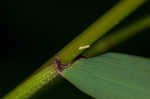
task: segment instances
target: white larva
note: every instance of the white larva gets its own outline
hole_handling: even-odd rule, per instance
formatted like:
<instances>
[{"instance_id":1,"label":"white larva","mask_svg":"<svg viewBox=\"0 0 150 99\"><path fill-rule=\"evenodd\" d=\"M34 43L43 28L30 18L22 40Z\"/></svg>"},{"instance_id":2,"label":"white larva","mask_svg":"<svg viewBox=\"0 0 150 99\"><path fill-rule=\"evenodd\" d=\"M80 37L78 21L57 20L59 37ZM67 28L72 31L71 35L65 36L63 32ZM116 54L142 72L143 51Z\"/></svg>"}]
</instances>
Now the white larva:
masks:
<instances>
[{"instance_id":1,"label":"white larva","mask_svg":"<svg viewBox=\"0 0 150 99\"><path fill-rule=\"evenodd\" d=\"M89 48L91 46L89 45L84 45L86 46L81 46L80 45L79 50L83 50Z\"/></svg>"}]
</instances>

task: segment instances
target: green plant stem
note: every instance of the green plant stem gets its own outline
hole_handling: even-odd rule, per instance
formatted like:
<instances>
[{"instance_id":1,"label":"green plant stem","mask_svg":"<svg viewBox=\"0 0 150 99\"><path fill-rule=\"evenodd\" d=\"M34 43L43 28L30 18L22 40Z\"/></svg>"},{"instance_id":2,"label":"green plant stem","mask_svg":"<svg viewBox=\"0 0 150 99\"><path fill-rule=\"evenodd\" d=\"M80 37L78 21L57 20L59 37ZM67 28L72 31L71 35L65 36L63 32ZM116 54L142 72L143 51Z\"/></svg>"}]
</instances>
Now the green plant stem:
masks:
<instances>
[{"instance_id":1,"label":"green plant stem","mask_svg":"<svg viewBox=\"0 0 150 99\"><path fill-rule=\"evenodd\" d=\"M45 68L34 75L30 76L31 77L26 80L14 90L4 97L4 99L26 99L30 98L33 94L34 93L35 93L47 84L48 84L49 81L53 82L52 81L57 75L57 73L56 68L53 68L57 66L53 66L56 64L52 64L51 66Z\"/></svg>"},{"instance_id":2,"label":"green plant stem","mask_svg":"<svg viewBox=\"0 0 150 99\"><path fill-rule=\"evenodd\" d=\"M69 63L80 54L85 50L79 50L79 47L87 45L91 45L90 46L97 40L105 34L116 25L126 17L138 7L142 4L148 0L122 0L112 8L103 16L98 19L95 23L90 26L77 37L64 48L59 52L58 52L56 56L58 56L63 63Z\"/></svg>"},{"instance_id":3,"label":"green plant stem","mask_svg":"<svg viewBox=\"0 0 150 99\"><path fill-rule=\"evenodd\" d=\"M138 7L148 0L121 0L118 4L108 11L105 15L98 19L95 23L90 26L66 46L63 49L50 59L39 69L34 73L26 80L12 91L5 96L4 99L24 99L28 98L34 94L38 91L45 85L52 82L53 80L58 74L56 66L58 64L51 64L52 60L53 62L55 58L58 57L63 64L67 64L69 63L85 50L86 49L78 49L81 47L86 45L90 45L95 42L95 41L101 37L112 28Z\"/></svg>"},{"instance_id":4,"label":"green plant stem","mask_svg":"<svg viewBox=\"0 0 150 99\"><path fill-rule=\"evenodd\" d=\"M109 35L99 40L94 44L93 44L91 48L87 49L82 55L88 57L92 57L104 52L108 50L114 46L124 41L133 36L134 36L144 29L150 27L150 16L145 16L147 17L143 18L137 22L130 25L129 26L122 29L116 32L112 33Z\"/></svg>"}]
</instances>

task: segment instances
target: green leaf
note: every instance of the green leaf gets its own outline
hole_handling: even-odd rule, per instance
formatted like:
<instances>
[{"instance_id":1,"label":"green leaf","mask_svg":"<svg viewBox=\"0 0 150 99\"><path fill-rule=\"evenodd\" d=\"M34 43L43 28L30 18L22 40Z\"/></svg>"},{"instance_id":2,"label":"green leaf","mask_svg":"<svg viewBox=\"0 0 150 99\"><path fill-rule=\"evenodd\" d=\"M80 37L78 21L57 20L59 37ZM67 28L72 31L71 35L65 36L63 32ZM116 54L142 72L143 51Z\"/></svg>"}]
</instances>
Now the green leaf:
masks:
<instances>
[{"instance_id":1,"label":"green leaf","mask_svg":"<svg viewBox=\"0 0 150 99\"><path fill-rule=\"evenodd\" d=\"M105 54L97 57L86 59L81 59L73 64L71 68L65 69L62 75L69 81L73 84L78 88L84 92L95 98L100 99L150 99L150 60L145 58L140 58L142 57L128 55L124 54L114 53L107 53Z\"/></svg>"}]
</instances>

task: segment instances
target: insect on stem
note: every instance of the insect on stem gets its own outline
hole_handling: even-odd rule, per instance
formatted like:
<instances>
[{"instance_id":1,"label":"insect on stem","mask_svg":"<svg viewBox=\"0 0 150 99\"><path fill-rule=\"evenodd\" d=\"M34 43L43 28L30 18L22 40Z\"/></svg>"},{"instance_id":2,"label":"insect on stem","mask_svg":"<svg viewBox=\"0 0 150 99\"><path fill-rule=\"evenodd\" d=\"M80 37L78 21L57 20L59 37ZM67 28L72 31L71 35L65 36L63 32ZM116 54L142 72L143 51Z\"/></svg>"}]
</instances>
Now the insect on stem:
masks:
<instances>
[{"instance_id":1,"label":"insect on stem","mask_svg":"<svg viewBox=\"0 0 150 99\"><path fill-rule=\"evenodd\" d=\"M81 46L80 45L79 50L83 50L89 48L91 46L89 45L84 45L86 46Z\"/></svg>"}]
</instances>

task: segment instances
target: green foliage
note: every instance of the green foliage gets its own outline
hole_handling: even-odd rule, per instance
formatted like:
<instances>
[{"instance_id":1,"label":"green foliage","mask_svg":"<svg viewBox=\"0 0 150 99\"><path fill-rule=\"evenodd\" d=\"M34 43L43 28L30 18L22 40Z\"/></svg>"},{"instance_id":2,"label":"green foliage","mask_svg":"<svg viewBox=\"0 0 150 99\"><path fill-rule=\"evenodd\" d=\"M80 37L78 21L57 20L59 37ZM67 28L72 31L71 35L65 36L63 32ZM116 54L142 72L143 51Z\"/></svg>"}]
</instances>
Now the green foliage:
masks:
<instances>
[{"instance_id":1,"label":"green foliage","mask_svg":"<svg viewBox=\"0 0 150 99\"><path fill-rule=\"evenodd\" d=\"M55 78L59 75L58 74L56 66L61 65L56 62L55 61L56 57L62 64L68 64L72 62L75 58L83 52L86 48L85 49L83 47L87 46L91 46L91 45L105 34L111 29L115 26L126 17L140 6L148 0L122 0L119 2L113 7L105 14L101 17L94 23L90 26L78 36L67 45L61 50L57 53L44 64L35 72L22 83L18 86L12 91L5 96L4 95L4 99L17 99L15 98L21 99L25 99L30 97L35 94L46 85L48 85L52 83L54 78ZM68 75L68 76L65 77L69 77L69 75L69 74L73 74L75 72L70 73L66 72L66 70L65 69L65 74L67 73ZM85 80L86 81L92 77L92 74L90 77L90 74L88 78L87 76ZM79 76L77 77L80 77L76 79L78 79L83 78ZM96 69L93 68L93 71L94 69L96 74ZM98 79L92 78L93 80L95 79L96 80ZM80 49L81 46L83 49ZM84 69L88 71L86 68ZM88 70L92 70L92 68ZM84 85L88 85L88 82L87 84ZM78 68L80 66L79 64ZM81 70L77 71L80 72L80 71ZM99 67L94 67L97 68ZM110 95L111 97L111 92Z\"/></svg>"},{"instance_id":2,"label":"green foliage","mask_svg":"<svg viewBox=\"0 0 150 99\"><path fill-rule=\"evenodd\" d=\"M77 87L84 92L85 92L95 98L100 99L150 99L150 85L149 87L150 81L150 60L145 58L123 54L115 53L107 53L105 54L97 57L86 59L82 59L74 63L71 67L67 69L63 72L63 76Z\"/></svg>"}]
</instances>

